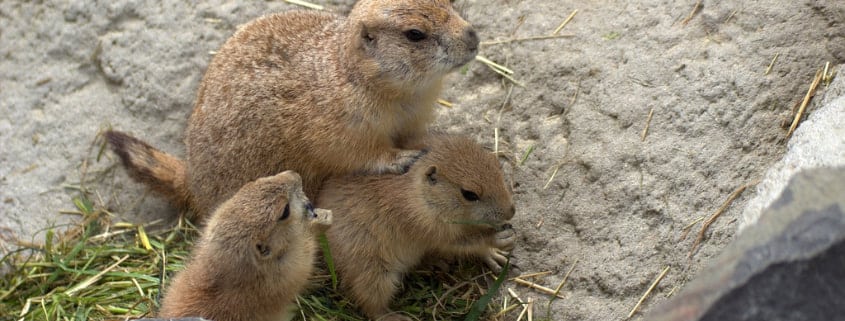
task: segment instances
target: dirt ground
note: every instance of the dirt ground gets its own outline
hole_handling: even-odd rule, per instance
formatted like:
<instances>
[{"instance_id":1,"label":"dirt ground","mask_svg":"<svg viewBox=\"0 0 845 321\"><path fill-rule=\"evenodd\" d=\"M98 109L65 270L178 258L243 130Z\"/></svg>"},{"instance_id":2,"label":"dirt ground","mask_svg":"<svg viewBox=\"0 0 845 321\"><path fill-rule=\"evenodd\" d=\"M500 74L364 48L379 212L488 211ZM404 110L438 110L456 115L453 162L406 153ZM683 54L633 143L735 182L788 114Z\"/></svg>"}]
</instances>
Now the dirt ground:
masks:
<instances>
[{"instance_id":1,"label":"dirt ground","mask_svg":"<svg viewBox=\"0 0 845 321\"><path fill-rule=\"evenodd\" d=\"M815 72L828 61L835 65L845 61L845 1L699 1L593 1L467 0L458 2L484 41L517 40L483 45L479 54L508 67L522 87L504 79L482 63L473 62L465 72L452 75L443 96L455 106L441 108L436 127L472 136L489 148L501 151L514 182L517 213L514 224L521 237L512 257L519 273L552 271L536 282L554 289L574 263L574 269L552 309L552 320L624 320L655 277L668 265L669 271L640 310L646 310L675 292L734 237L737 218L754 189L747 190L710 229L704 243L690 260L686 257L700 224L682 241L683 227L715 211L736 188L757 179L783 154L785 130L781 124L806 91ZM97 132L108 126L127 131L169 152L183 156L182 133L195 97L195 90L213 51L241 24L263 14L295 7L280 1L237 2L216 0L194 5L184 2L148 3L131 0L98 3L76 0L38 2L0 1L0 225L3 237L15 233L25 239L52 224L63 224L75 218L58 212L73 206L69 199L80 182L83 159L90 159L87 185L125 219L144 220L172 216L175 211L154 197L144 197L144 187L130 181L107 152L99 162L93 161L97 150L88 148ZM531 298L544 308L549 296L510 282L505 283L524 300ZM571 37L527 41L519 38L549 35L577 8L577 13L560 33ZM314 1L334 10L347 11L352 1L334 2Z\"/></svg>"}]
</instances>

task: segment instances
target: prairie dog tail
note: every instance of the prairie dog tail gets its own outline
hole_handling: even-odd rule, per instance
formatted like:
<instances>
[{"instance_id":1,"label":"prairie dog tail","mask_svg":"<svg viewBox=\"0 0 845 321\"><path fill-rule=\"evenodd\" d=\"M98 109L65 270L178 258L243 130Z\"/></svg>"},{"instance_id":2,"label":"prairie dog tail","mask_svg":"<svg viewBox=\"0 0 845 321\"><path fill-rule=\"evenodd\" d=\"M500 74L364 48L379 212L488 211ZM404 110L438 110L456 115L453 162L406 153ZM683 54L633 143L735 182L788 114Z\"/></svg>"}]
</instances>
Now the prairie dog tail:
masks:
<instances>
[{"instance_id":1,"label":"prairie dog tail","mask_svg":"<svg viewBox=\"0 0 845 321\"><path fill-rule=\"evenodd\" d=\"M146 185L156 193L165 198L172 204L181 209L187 209L192 208L189 190L186 183L187 175L184 161L161 151L138 139L120 131L109 130L104 134L112 149L120 158L129 175L137 181Z\"/></svg>"}]
</instances>

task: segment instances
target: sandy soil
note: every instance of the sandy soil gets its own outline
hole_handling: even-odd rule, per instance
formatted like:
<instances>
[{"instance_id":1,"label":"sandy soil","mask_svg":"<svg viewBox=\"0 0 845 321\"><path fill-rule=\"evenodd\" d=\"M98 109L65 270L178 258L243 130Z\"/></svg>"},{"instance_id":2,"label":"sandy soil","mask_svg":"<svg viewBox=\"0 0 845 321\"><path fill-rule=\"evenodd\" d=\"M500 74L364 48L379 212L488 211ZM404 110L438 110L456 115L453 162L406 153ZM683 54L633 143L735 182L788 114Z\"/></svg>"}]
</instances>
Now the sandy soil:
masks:
<instances>
[{"instance_id":1,"label":"sandy soil","mask_svg":"<svg viewBox=\"0 0 845 321\"><path fill-rule=\"evenodd\" d=\"M827 61L837 64L845 61L845 1L759 1L744 3L702 1L701 8L684 24L696 1L591 1L470 0L458 2L485 41L548 35L575 9L580 10L561 33L572 37L485 45L480 54L509 67L523 87L513 86L479 62L451 78L444 97L456 106L442 109L436 127L469 135L512 160L507 167L513 178L518 209L515 225L522 237L513 258L520 272L553 271L536 282L554 288L577 259L577 263L558 300L552 305L552 320L623 320L657 274L668 265L671 269L642 309L661 301L693 275L734 236L735 221L754 189L745 192L711 228L703 247L690 259L686 259L693 237L680 241L683 226L714 211L734 189L758 178L783 152L785 131L781 125L819 67ZM293 7L279 1L247 2L211 1L193 6L182 2L147 4L140 1L122 0L101 4L77 0L34 2L0 1L0 227L26 238L48 225L66 223L75 217L58 214L61 209L71 208L83 161L97 152L88 148L99 129L111 126L130 132L171 153L183 156L182 133L202 74L214 50L242 23L263 14ZM174 215L174 211L127 178L109 153L99 162L92 162L86 177L97 182L87 185L125 219L146 220ZM544 307L548 296L507 282L524 299L532 297ZM331 9L347 11L351 1L326 4ZM645 141L640 138L651 110L653 114ZM770 74L763 73L776 55Z\"/></svg>"}]
</instances>

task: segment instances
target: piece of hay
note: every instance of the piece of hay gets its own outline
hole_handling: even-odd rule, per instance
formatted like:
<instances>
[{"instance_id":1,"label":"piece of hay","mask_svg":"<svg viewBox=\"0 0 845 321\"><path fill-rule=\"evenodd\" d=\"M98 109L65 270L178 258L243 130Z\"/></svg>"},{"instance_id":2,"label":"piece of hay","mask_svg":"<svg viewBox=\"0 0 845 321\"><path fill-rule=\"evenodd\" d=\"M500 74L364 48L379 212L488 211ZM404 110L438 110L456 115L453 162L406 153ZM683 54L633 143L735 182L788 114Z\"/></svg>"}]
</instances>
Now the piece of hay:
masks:
<instances>
[{"instance_id":1,"label":"piece of hay","mask_svg":"<svg viewBox=\"0 0 845 321\"><path fill-rule=\"evenodd\" d=\"M323 6L311 3L306 1L300 0L285 0L285 2L292 4L301 6L312 9L319 10L323 10L324 8Z\"/></svg>"},{"instance_id":2,"label":"piece of hay","mask_svg":"<svg viewBox=\"0 0 845 321\"><path fill-rule=\"evenodd\" d=\"M565 299L566 298L560 295L561 294L556 294L554 290L529 281L518 278L514 278L513 281L518 284L526 286L534 289L542 293L547 294L551 296L560 298Z\"/></svg>"},{"instance_id":3,"label":"piece of hay","mask_svg":"<svg viewBox=\"0 0 845 321\"><path fill-rule=\"evenodd\" d=\"M645 126L641 134L641 141L645 142L644 141L647 135L653 115L654 111L654 108L652 107L649 112L647 117Z\"/></svg>"},{"instance_id":4,"label":"piece of hay","mask_svg":"<svg viewBox=\"0 0 845 321\"><path fill-rule=\"evenodd\" d=\"M821 70L817 71L809 88L798 110L788 131L785 139L788 140L791 136L798 125L809 103L813 97L822 79L823 75Z\"/></svg>"},{"instance_id":5,"label":"piece of hay","mask_svg":"<svg viewBox=\"0 0 845 321\"><path fill-rule=\"evenodd\" d=\"M576 9L572 11L572 12L554 31L552 34L553 36L558 34L574 17L577 13L579 9Z\"/></svg>"},{"instance_id":6,"label":"piece of hay","mask_svg":"<svg viewBox=\"0 0 845 321\"><path fill-rule=\"evenodd\" d=\"M657 285L667 273L671 267L667 266L657 277L652 283L645 293L642 296L635 306L630 312L626 319L630 319L637 311L641 305L646 299Z\"/></svg>"},{"instance_id":7,"label":"piece of hay","mask_svg":"<svg viewBox=\"0 0 845 321\"><path fill-rule=\"evenodd\" d=\"M688 255L688 258L691 258L694 252L703 239L706 232L710 225L715 222L716 219L723 214L735 199L745 190L749 187L755 185L757 181L751 183L745 184L737 188L726 200L704 223L698 234L698 235L691 248Z\"/></svg>"},{"instance_id":8,"label":"piece of hay","mask_svg":"<svg viewBox=\"0 0 845 321\"><path fill-rule=\"evenodd\" d=\"M766 69L764 73L764 75L768 75L771 71L779 55L779 53L776 53L770 63Z\"/></svg>"}]
</instances>

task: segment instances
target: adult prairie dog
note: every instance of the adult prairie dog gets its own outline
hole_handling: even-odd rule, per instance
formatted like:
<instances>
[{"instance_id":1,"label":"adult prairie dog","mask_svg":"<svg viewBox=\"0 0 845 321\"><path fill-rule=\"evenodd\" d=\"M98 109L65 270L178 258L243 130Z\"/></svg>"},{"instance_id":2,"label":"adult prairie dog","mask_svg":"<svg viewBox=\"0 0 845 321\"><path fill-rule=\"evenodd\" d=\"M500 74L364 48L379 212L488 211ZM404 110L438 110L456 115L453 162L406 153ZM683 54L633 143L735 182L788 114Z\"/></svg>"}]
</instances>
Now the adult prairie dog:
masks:
<instances>
[{"instance_id":1,"label":"adult prairie dog","mask_svg":"<svg viewBox=\"0 0 845 321\"><path fill-rule=\"evenodd\" d=\"M475 58L479 42L475 31L452 7L449 0L362 0L357 2L347 17L319 11L292 11L265 16L243 26L217 51L202 81L186 133L187 158L186 162L154 150L141 155L118 151L130 172L153 173L144 182L180 207L191 208L201 219L246 182L286 170L294 170L302 175L306 194L313 198L325 178L353 173L402 173L423 153L419 150L401 148L405 143L425 133L435 116L433 109L445 75ZM143 166L144 163L167 166L161 170ZM143 158L155 160L151 162L137 161Z\"/></svg>"},{"instance_id":2,"label":"adult prairie dog","mask_svg":"<svg viewBox=\"0 0 845 321\"><path fill-rule=\"evenodd\" d=\"M316 201L319 206L334 211L334 220L327 235L342 286L368 317L381 320L408 320L392 311L388 306L404 274L421 261L425 254L432 253L479 257L496 270L506 259L501 251L512 248L515 235L511 229L502 231L515 212L511 190L505 183L502 170L496 157L483 149L472 140L461 136L434 135L422 141L421 146L428 149L429 153L423 156L403 175L357 175L327 180Z\"/></svg>"},{"instance_id":3,"label":"adult prairie dog","mask_svg":"<svg viewBox=\"0 0 845 321\"><path fill-rule=\"evenodd\" d=\"M323 231L331 223L332 215L328 210L314 209L302 190L301 178L295 172L287 171L277 175L256 180L245 185L231 198L222 204L212 215L185 269L176 275L171 286L165 292L159 317L201 317L216 321L255 320L284 320L296 295L303 289L312 273L317 248L315 234Z\"/></svg>"}]
</instances>

